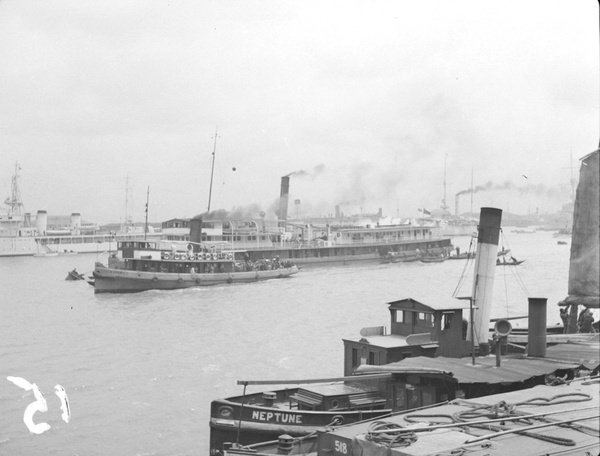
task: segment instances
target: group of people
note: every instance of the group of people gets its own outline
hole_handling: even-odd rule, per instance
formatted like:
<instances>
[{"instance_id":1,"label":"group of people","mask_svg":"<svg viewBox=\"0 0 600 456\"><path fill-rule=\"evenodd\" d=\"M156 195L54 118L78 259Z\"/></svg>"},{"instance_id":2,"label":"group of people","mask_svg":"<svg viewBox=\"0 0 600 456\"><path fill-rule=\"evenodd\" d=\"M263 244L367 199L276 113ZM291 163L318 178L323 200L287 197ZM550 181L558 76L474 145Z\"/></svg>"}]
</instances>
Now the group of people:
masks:
<instances>
[{"instance_id":1,"label":"group of people","mask_svg":"<svg viewBox=\"0 0 600 456\"><path fill-rule=\"evenodd\" d=\"M593 326L594 320L594 316L590 308L584 308L580 313L578 318L577 325L577 333L592 333L597 332ZM560 314L562 322L566 332L568 325L568 319L569 317L568 310L565 306L560 309Z\"/></svg>"},{"instance_id":2,"label":"group of people","mask_svg":"<svg viewBox=\"0 0 600 456\"><path fill-rule=\"evenodd\" d=\"M280 269L285 268L289 268L293 266L292 262L288 260L280 260L279 255L270 260L268 259L261 259L254 261L251 260L249 255L245 252L243 261L237 261L235 267L236 271L270 270Z\"/></svg>"}]
</instances>

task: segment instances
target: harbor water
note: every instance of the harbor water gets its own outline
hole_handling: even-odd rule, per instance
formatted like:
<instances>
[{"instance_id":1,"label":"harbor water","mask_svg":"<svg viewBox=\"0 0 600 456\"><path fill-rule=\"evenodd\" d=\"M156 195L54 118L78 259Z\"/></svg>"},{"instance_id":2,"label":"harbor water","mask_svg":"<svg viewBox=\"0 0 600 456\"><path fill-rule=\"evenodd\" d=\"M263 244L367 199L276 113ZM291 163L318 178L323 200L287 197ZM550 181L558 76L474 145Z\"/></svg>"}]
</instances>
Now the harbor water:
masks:
<instances>
[{"instance_id":1,"label":"harbor water","mask_svg":"<svg viewBox=\"0 0 600 456\"><path fill-rule=\"evenodd\" d=\"M457 295L471 295L472 267L465 270L466 259L434 263L358 264L305 267L293 278L253 283L170 291L152 291L134 294L94 294L91 286L82 281L65 281L69 269L90 274L98 255L90 254L42 258L32 257L0 259L0 455L141 455L208 455L210 400L243 392L238 380L281 380L340 376L343 372L343 338L357 337L362 327L389 325L389 312L385 303L408 296L426 303L450 299L461 282ZM528 297L548 298L548 325L560 323L558 301L567 296L570 245L562 245L551 231L516 233L509 228L504 230L501 242L518 260L527 260L518 267L501 266L496 269L492 318L526 315ZM48 411L35 413L34 422L46 422L52 427L41 435L30 433L23 421L24 410L35 400L33 394L6 380L7 376L21 377L38 386L47 399ZM69 424L61 419L60 399L53 393L56 383L65 387L72 413ZM467 252L469 237L455 238L452 243ZM526 326L527 321L516 320L512 326Z\"/></svg>"}]
</instances>

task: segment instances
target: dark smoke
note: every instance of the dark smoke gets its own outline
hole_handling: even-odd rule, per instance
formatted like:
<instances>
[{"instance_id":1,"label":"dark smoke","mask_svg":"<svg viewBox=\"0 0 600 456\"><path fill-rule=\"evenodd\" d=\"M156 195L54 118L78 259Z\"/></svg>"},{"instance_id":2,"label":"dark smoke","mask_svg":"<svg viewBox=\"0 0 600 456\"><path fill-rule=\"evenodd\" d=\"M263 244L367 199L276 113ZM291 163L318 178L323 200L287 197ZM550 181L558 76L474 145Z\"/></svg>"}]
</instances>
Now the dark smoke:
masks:
<instances>
[{"instance_id":1,"label":"dark smoke","mask_svg":"<svg viewBox=\"0 0 600 456\"><path fill-rule=\"evenodd\" d=\"M251 204L251 205L240 207L235 207L229 211L222 209L203 213L193 218L200 218L203 220L216 220L227 219L234 220L254 218L259 218L262 210L261 206L257 204Z\"/></svg>"},{"instance_id":2,"label":"dark smoke","mask_svg":"<svg viewBox=\"0 0 600 456\"><path fill-rule=\"evenodd\" d=\"M303 178L314 179L320 175L325 169L325 164L319 164L314 167L311 171L299 170L288 174L284 177L294 176L294 178Z\"/></svg>"},{"instance_id":3,"label":"dark smoke","mask_svg":"<svg viewBox=\"0 0 600 456\"><path fill-rule=\"evenodd\" d=\"M531 194L538 196L544 196L550 198L556 198L561 197L563 193L560 188L554 187L547 187L542 184L530 184L523 186L518 186L510 181L506 181L502 184L496 184L490 181L486 183L486 184L463 190L457 193L456 196L471 193L478 193L484 191L506 191L506 190L518 192L520 195Z\"/></svg>"}]
</instances>

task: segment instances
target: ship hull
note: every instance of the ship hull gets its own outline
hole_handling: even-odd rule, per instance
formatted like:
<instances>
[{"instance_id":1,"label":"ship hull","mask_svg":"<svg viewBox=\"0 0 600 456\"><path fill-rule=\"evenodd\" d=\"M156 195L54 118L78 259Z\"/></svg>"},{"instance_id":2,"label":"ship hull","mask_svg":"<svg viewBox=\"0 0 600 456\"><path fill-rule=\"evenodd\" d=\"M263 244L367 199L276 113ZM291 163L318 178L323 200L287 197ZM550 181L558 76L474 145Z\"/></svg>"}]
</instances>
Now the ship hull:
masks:
<instances>
[{"instance_id":1,"label":"ship hull","mask_svg":"<svg viewBox=\"0 0 600 456\"><path fill-rule=\"evenodd\" d=\"M93 273L94 279L94 293L132 293L150 290L171 290L214 285L238 283L247 283L271 279L288 277L298 272L297 266L279 269L239 272L211 273L162 273L124 270L110 268L97 264Z\"/></svg>"},{"instance_id":2,"label":"ship hull","mask_svg":"<svg viewBox=\"0 0 600 456\"><path fill-rule=\"evenodd\" d=\"M102 253L115 248L117 241L126 240L143 239L145 234L125 234L115 237L107 234L103 235L37 236L12 236L0 237L0 257L33 256L40 253L59 253L57 255L85 253ZM146 236L151 239L159 239L158 235L150 236Z\"/></svg>"},{"instance_id":3,"label":"ship hull","mask_svg":"<svg viewBox=\"0 0 600 456\"><path fill-rule=\"evenodd\" d=\"M316 247L282 248L277 247L260 249L245 249L252 262L264 258L268 259L278 257L282 260L289 260L299 265L315 265L333 263L345 263L356 262L381 261L388 252L403 252L410 256L415 255L417 250L423 253L430 252L435 255L452 249L451 237L425 240L407 241L350 245L343 245Z\"/></svg>"},{"instance_id":4,"label":"ship hull","mask_svg":"<svg viewBox=\"0 0 600 456\"><path fill-rule=\"evenodd\" d=\"M224 442L237 442L246 445L276 439L281 435L285 434L296 437L307 436L332 425L342 425L389 415L391 409L363 410L332 410L322 411L264 407L256 404L252 404L252 397L248 397L242 408L239 402L226 399L214 400L211 405L210 432L210 453L214 455L222 451ZM278 396L294 394L296 389L277 390Z\"/></svg>"}]
</instances>

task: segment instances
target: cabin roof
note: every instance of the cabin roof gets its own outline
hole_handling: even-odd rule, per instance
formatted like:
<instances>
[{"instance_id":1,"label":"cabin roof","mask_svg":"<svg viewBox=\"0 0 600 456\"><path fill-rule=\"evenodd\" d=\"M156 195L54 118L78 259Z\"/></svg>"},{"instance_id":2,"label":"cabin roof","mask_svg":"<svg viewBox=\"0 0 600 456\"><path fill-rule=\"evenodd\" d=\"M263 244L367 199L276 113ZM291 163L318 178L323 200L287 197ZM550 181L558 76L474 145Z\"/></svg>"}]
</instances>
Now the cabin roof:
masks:
<instances>
[{"instance_id":1,"label":"cabin roof","mask_svg":"<svg viewBox=\"0 0 600 456\"><path fill-rule=\"evenodd\" d=\"M593 370L600 365L600 342L596 341L595 342L579 343L561 343L547 347L546 353L546 357L567 362L580 363L588 369Z\"/></svg>"},{"instance_id":2,"label":"cabin roof","mask_svg":"<svg viewBox=\"0 0 600 456\"><path fill-rule=\"evenodd\" d=\"M381 366L363 365L357 368L356 373L372 373L387 372L403 374L434 373L452 375L461 384L487 383L492 384L521 382L533 377L550 374L559 369L574 369L580 366L580 363L570 363L553 359L518 357L502 357L500 367L496 367L496 356L477 357L473 366L471 358L421 357L407 358L397 362Z\"/></svg>"},{"instance_id":3,"label":"cabin roof","mask_svg":"<svg viewBox=\"0 0 600 456\"><path fill-rule=\"evenodd\" d=\"M383 348L393 348L404 347L408 346L407 340L406 336L399 335L393 334L387 334L385 335L369 335L365 337L349 339L342 339L343 341L360 342L368 343L370 345Z\"/></svg>"},{"instance_id":4,"label":"cabin roof","mask_svg":"<svg viewBox=\"0 0 600 456\"><path fill-rule=\"evenodd\" d=\"M163 222L161 223L165 224L173 222L188 222L191 220L188 218L172 218L174 219L170 219Z\"/></svg>"},{"instance_id":5,"label":"cabin roof","mask_svg":"<svg viewBox=\"0 0 600 456\"><path fill-rule=\"evenodd\" d=\"M390 302L387 303L390 309L397 309L419 311L428 312L449 310L461 310L470 308L470 300L449 298L436 298L428 304L423 303L424 300L419 300L409 297Z\"/></svg>"}]
</instances>

